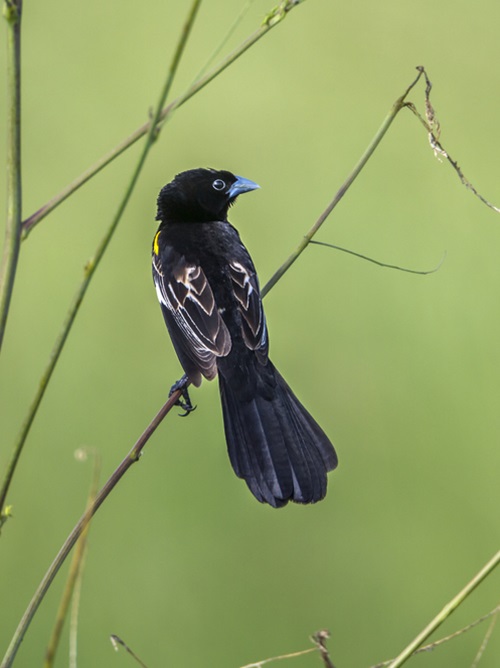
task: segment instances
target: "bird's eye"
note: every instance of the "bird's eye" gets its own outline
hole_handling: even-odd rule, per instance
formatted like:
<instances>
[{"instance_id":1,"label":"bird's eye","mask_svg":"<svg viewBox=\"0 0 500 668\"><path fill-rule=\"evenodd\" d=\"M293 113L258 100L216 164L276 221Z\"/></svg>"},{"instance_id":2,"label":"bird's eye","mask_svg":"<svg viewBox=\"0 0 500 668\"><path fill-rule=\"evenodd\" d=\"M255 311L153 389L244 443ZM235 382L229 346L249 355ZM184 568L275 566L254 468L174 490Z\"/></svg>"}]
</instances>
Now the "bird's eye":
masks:
<instances>
[{"instance_id":1,"label":"bird's eye","mask_svg":"<svg viewBox=\"0 0 500 668\"><path fill-rule=\"evenodd\" d=\"M218 191L219 191L223 190L226 186L225 182L224 181L220 179L216 179L212 184L214 189Z\"/></svg>"}]
</instances>

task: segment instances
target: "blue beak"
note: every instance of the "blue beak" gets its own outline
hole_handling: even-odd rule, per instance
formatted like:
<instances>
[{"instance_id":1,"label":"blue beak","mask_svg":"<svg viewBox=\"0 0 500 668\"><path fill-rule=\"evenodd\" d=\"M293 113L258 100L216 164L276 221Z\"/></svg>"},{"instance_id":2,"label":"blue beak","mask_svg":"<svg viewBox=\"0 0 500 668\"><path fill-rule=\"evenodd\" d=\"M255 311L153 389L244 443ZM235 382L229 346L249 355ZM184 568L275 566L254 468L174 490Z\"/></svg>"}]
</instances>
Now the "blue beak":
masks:
<instances>
[{"instance_id":1,"label":"blue beak","mask_svg":"<svg viewBox=\"0 0 500 668\"><path fill-rule=\"evenodd\" d=\"M230 188L227 193L227 194L231 199L236 197L241 194L260 188L260 186L254 182L250 180L243 177L237 176L237 180Z\"/></svg>"}]
</instances>

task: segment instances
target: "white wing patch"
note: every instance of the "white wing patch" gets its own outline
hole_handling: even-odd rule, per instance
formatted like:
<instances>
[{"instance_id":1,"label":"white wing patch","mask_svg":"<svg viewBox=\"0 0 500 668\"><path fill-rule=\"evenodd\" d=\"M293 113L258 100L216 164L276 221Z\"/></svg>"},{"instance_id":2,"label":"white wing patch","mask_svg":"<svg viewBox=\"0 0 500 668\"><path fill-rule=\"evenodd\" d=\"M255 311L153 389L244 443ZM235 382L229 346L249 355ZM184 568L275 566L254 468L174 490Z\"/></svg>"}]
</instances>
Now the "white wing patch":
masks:
<instances>
[{"instance_id":1,"label":"white wing patch","mask_svg":"<svg viewBox=\"0 0 500 668\"><path fill-rule=\"evenodd\" d=\"M257 278L253 271L250 272L244 265L237 261L233 261L229 263L230 270L230 274L233 284L233 291L239 305L239 309L242 316L242 332L245 343L251 350L262 350L267 356L267 330L264 312L262 306Z\"/></svg>"}]
</instances>

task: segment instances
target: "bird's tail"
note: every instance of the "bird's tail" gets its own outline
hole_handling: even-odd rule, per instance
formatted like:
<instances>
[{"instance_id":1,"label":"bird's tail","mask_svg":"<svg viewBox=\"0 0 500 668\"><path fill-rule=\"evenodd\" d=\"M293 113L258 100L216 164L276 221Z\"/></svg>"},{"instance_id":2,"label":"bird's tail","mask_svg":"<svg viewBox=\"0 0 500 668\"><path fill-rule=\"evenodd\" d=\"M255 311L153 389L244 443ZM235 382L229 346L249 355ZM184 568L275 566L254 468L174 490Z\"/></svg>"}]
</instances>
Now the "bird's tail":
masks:
<instances>
[{"instance_id":1,"label":"bird's tail","mask_svg":"<svg viewBox=\"0 0 500 668\"><path fill-rule=\"evenodd\" d=\"M274 507L282 507L289 501L306 504L317 502L325 496L327 487L327 472L337 467L337 458L334 448L326 435L298 400L277 370L268 362L272 383L272 391L255 392L251 398L245 397L220 373L219 380L226 438L230 460L237 476L245 480L250 490L259 501L268 503Z\"/></svg>"}]
</instances>

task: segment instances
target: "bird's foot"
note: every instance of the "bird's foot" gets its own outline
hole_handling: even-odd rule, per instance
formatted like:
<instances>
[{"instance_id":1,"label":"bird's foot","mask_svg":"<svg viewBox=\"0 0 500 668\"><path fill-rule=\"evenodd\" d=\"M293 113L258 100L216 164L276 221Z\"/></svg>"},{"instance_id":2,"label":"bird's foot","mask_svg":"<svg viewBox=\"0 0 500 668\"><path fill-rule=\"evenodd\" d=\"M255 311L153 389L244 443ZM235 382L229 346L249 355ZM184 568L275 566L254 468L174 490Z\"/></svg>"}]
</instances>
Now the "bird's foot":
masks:
<instances>
[{"instance_id":1,"label":"bird's foot","mask_svg":"<svg viewBox=\"0 0 500 668\"><path fill-rule=\"evenodd\" d=\"M181 417L187 417L190 413L196 409L196 406L193 406L190 399L188 391L187 386L189 382L187 375L184 375L181 379L176 382L171 388L169 392L169 397L175 392L180 391L180 396L175 405L181 406L179 407L186 412L178 415Z\"/></svg>"}]
</instances>

